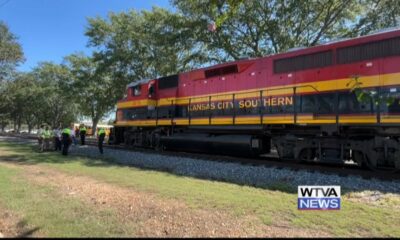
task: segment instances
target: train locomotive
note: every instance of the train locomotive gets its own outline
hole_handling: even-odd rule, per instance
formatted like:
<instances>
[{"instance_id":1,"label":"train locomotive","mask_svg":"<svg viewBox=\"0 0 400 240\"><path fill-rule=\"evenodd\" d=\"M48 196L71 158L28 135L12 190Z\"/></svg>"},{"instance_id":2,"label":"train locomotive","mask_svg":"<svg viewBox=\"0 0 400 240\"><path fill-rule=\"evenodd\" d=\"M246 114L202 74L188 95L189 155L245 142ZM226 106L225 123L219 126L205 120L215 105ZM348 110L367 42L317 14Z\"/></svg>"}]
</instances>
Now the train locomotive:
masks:
<instances>
[{"instance_id":1,"label":"train locomotive","mask_svg":"<svg viewBox=\"0 0 400 240\"><path fill-rule=\"evenodd\" d=\"M361 166L365 166L378 171L395 171L400 169L400 30L393 30L361 37L333 42L254 59L243 59L169 76L134 82L128 85L126 97L118 102L114 134L115 144L124 143L131 146L148 147L160 150L166 149L248 156L257 156L268 153L275 147L280 159L297 161L342 164L350 160Z\"/></svg>"}]
</instances>

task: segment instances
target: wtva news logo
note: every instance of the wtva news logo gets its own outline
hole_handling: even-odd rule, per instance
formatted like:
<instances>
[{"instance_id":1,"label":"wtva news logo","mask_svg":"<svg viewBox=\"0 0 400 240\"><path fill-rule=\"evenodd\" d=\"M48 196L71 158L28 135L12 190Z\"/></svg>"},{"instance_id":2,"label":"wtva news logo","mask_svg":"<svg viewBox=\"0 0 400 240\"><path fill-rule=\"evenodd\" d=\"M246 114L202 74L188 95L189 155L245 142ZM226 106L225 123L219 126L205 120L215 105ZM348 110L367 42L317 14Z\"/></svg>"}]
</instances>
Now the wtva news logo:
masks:
<instances>
[{"instance_id":1,"label":"wtva news logo","mask_svg":"<svg viewBox=\"0 0 400 240\"><path fill-rule=\"evenodd\" d=\"M298 186L298 209L301 210L340 210L341 204L341 191L340 186Z\"/></svg>"}]
</instances>

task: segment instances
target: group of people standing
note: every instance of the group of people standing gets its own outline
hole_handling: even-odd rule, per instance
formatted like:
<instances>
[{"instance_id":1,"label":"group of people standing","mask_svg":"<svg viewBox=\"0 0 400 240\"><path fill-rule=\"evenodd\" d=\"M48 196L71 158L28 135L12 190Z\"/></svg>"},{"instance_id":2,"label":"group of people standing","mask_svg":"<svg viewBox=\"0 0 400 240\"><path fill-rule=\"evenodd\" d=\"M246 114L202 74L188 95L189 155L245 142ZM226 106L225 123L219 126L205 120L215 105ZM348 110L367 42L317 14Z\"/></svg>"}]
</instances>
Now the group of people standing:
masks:
<instances>
[{"instance_id":1,"label":"group of people standing","mask_svg":"<svg viewBox=\"0 0 400 240\"><path fill-rule=\"evenodd\" d=\"M87 130L85 126L82 123L79 128L74 128L72 125L70 129L67 125L64 129L59 128L61 127L53 129L53 131L49 130L49 127L42 125L38 131L38 135L39 149L42 152L50 149L50 142L53 138L54 150L57 151L61 151L63 155L68 155L68 150L71 144L77 145L76 136L80 136L81 145L85 145L85 141ZM106 134L104 128L99 128L97 136L98 140L98 145L100 153L103 154L103 142Z\"/></svg>"}]
</instances>

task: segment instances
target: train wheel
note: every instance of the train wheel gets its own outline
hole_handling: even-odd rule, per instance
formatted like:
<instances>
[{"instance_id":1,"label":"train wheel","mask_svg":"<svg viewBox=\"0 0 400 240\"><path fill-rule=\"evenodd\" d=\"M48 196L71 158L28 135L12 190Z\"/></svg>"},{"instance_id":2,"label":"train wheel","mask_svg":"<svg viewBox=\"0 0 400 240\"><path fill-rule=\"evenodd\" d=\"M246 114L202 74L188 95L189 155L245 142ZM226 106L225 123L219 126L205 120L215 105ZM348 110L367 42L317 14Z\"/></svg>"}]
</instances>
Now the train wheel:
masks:
<instances>
[{"instance_id":1,"label":"train wheel","mask_svg":"<svg viewBox=\"0 0 400 240\"><path fill-rule=\"evenodd\" d=\"M355 149L353 149L353 161L357 162L357 164L376 172L389 173L396 172L400 170L400 146L398 140L393 138L385 137L375 137L368 140L360 141L352 144Z\"/></svg>"},{"instance_id":2,"label":"train wheel","mask_svg":"<svg viewBox=\"0 0 400 240\"><path fill-rule=\"evenodd\" d=\"M161 138L160 134L157 133L153 135L153 139L154 149L157 151L161 152L165 150L165 148L160 139Z\"/></svg>"},{"instance_id":3,"label":"train wheel","mask_svg":"<svg viewBox=\"0 0 400 240\"><path fill-rule=\"evenodd\" d=\"M165 146L161 144L160 145L156 145L155 148L155 150L159 152L163 152L165 150Z\"/></svg>"},{"instance_id":4,"label":"train wheel","mask_svg":"<svg viewBox=\"0 0 400 240\"><path fill-rule=\"evenodd\" d=\"M391 154L385 158L383 154L384 149L375 149L372 154L365 155L364 162L365 166L373 171L377 172L386 173L394 173L399 171L400 169L400 165L399 163L400 159L396 159L395 156L395 152L392 148L391 151L394 154Z\"/></svg>"},{"instance_id":5,"label":"train wheel","mask_svg":"<svg viewBox=\"0 0 400 240\"><path fill-rule=\"evenodd\" d=\"M296 160L298 162L310 162L314 161L314 160L316 156L315 150L311 148L307 148L302 150L301 151Z\"/></svg>"},{"instance_id":6,"label":"train wheel","mask_svg":"<svg viewBox=\"0 0 400 240\"><path fill-rule=\"evenodd\" d=\"M363 152L359 151L354 151L352 154L352 160L357 163L358 166L364 168L368 168L368 167L365 162L366 161L364 156Z\"/></svg>"}]
</instances>

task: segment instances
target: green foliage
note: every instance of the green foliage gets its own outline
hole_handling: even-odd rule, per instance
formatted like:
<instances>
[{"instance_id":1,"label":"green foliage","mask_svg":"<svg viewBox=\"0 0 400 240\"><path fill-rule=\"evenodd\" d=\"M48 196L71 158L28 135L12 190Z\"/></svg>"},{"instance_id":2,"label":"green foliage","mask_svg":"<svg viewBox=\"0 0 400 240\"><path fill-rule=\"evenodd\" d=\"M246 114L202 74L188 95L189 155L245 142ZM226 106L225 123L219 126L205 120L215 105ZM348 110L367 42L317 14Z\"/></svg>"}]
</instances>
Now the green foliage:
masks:
<instances>
[{"instance_id":1,"label":"green foliage","mask_svg":"<svg viewBox=\"0 0 400 240\"><path fill-rule=\"evenodd\" d=\"M359 8L362 10L357 22L354 22L352 30L354 30L346 36L351 37L368 34L373 31L385 28L399 26L400 24L400 5L398 0L363 0L359 2Z\"/></svg>"},{"instance_id":2,"label":"green foliage","mask_svg":"<svg viewBox=\"0 0 400 240\"><path fill-rule=\"evenodd\" d=\"M346 34L352 30L347 27L346 22L355 20L355 14L359 13L356 1L335 1L331 0L317 1L298 1L294 0L288 1L281 0L275 1L264 0L258 1L209 1L205 0L199 1L191 0L187 1L175 0L174 4L188 21L198 22L194 30L198 32L197 40L207 46L209 51L214 52L218 51L224 53L224 59L229 60L238 59L243 56L258 57L273 53L278 53L294 47L315 45L321 41ZM210 34L204 23L215 20L218 28L216 32Z\"/></svg>"},{"instance_id":3,"label":"green foliage","mask_svg":"<svg viewBox=\"0 0 400 240\"><path fill-rule=\"evenodd\" d=\"M193 68L206 61L205 50L195 40L193 31L194 25L179 14L172 13L164 9L154 7L151 11L146 11L138 12L134 10L117 14L110 13L108 19L96 18L89 19L89 24L86 34L89 38L89 44L97 49L94 55L94 59L99 62L101 67L106 70L113 73L113 78L117 78L120 85L116 86L123 91L127 83L136 80L152 78L173 74Z\"/></svg>"},{"instance_id":4,"label":"green foliage","mask_svg":"<svg viewBox=\"0 0 400 240\"><path fill-rule=\"evenodd\" d=\"M121 98L123 93L118 87L120 84L117 78L113 78L111 73L101 68L100 64L90 57L85 56L82 54L74 54L65 58L66 65L70 71L70 78L68 84L66 84L66 91L71 94L70 100L76 103L79 109L79 111L82 115L91 117L93 124L93 130L99 121L109 112L115 107L117 100Z\"/></svg>"},{"instance_id":5,"label":"green foliage","mask_svg":"<svg viewBox=\"0 0 400 240\"><path fill-rule=\"evenodd\" d=\"M392 27L399 24L396 20L400 15L400 10L398 2L394 0L362 0L358 1L348 0L328 0L314 1L280 0L275 1L267 0L252 1L210 0L174 0L173 2L178 12L184 15L188 22L192 22L196 40L200 44L204 45L207 51L211 52L210 56L218 52L223 60L233 60L241 58L242 56L257 57L275 53L283 52L291 48L313 46L329 40L346 37L352 37L367 34L374 30L384 27ZM207 30L207 23L213 21L217 24L217 31L211 32Z\"/></svg>"},{"instance_id":6,"label":"green foliage","mask_svg":"<svg viewBox=\"0 0 400 240\"><path fill-rule=\"evenodd\" d=\"M40 95L38 95L42 101L38 107L40 116L44 119L42 121L54 127L61 125L68 125L76 120L77 114L77 106L73 100L74 98L68 88L72 76L69 70L66 66L56 64L49 62L42 62L33 70L33 74L37 82L41 89Z\"/></svg>"},{"instance_id":7,"label":"green foliage","mask_svg":"<svg viewBox=\"0 0 400 240\"><path fill-rule=\"evenodd\" d=\"M362 81L361 83L359 79L361 77L357 75L353 77L347 85L349 87L351 83L352 84L349 91L355 94L358 102L363 103L374 103L376 106L384 104L387 106L390 106L395 103L396 98L393 97L388 95L378 95L376 90L364 89L363 90Z\"/></svg>"},{"instance_id":8,"label":"green foliage","mask_svg":"<svg viewBox=\"0 0 400 240\"><path fill-rule=\"evenodd\" d=\"M8 78L10 74L14 69L17 64L23 60L23 54L22 49L20 45L17 41L17 38L9 31L8 27L4 23L0 21L0 84L3 79Z\"/></svg>"},{"instance_id":9,"label":"green foliage","mask_svg":"<svg viewBox=\"0 0 400 240\"><path fill-rule=\"evenodd\" d=\"M30 73L21 73L17 75L13 81L6 81L1 91L0 100L0 109L3 115L4 120L11 119L14 123L14 128L19 129L24 121L30 130L39 125L45 123L52 127L60 126L58 124L68 124L75 120L75 116L76 108L72 101L70 100L64 85L69 76L68 69L62 66L51 63L42 63Z\"/></svg>"}]
</instances>

